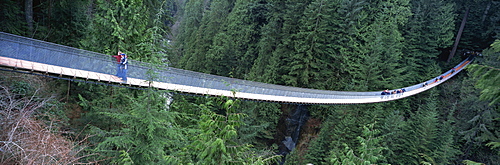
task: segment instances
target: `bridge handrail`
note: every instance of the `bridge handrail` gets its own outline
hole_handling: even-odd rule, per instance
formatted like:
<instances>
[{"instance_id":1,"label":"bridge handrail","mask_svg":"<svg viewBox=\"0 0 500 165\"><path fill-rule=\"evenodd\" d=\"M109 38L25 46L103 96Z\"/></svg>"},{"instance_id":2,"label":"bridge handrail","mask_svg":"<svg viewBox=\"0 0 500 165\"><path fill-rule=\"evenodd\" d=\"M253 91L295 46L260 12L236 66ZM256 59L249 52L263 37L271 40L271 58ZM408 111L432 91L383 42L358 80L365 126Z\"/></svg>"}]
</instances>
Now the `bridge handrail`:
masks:
<instances>
[{"instance_id":1,"label":"bridge handrail","mask_svg":"<svg viewBox=\"0 0 500 165\"><path fill-rule=\"evenodd\" d=\"M129 77L146 80L150 79L146 73L149 69L160 75L155 81L206 88L224 90L228 91L233 90L240 92L302 98L316 98L320 99L335 98L364 98L364 96L371 97L380 95L380 91L364 92L336 91L312 89L269 84L259 82L244 80L213 75L164 66L153 67L151 64L130 60L129 73ZM47 42L6 33L0 32L0 56L10 57L30 61L65 67L96 72L106 74L114 75L116 70L116 65L110 56L103 54ZM445 81L463 69L462 64L468 64L467 59L456 66L455 72L451 74L451 70L441 75L448 75L441 81ZM422 83L404 88L409 91L421 88ZM426 81L430 84L433 83L433 79Z\"/></svg>"}]
</instances>

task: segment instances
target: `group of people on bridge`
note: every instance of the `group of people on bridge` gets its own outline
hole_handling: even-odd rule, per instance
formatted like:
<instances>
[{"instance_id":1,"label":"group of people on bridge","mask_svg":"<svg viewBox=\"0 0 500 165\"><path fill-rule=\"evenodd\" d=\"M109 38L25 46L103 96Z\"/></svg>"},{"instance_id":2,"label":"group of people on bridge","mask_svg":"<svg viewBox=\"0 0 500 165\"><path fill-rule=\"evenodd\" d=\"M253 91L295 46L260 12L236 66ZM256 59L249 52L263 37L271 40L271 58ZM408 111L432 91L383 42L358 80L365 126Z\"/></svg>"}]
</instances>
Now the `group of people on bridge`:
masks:
<instances>
[{"instance_id":1,"label":"group of people on bridge","mask_svg":"<svg viewBox=\"0 0 500 165\"><path fill-rule=\"evenodd\" d=\"M383 91L382 91L381 95L388 95L397 94L401 94L407 91L405 90L407 89L401 88L403 89L399 89L391 91L390 91L387 89Z\"/></svg>"},{"instance_id":2,"label":"group of people on bridge","mask_svg":"<svg viewBox=\"0 0 500 165\"><path fill-rule=\"evenodd\" d=\"M126 54L121 52L122 51L118 51L117 55L112 56L112 57L116 58L117 64L117 72L115 76L119 77L122 80L126 82L127 80L128 62L127 56Z\"/></svg>"},{"instance_id":3,"label":"group of people on bridge","mask_svg":"<svg viewBox=\"0 0 500 165\"><path fill-rule=\"evenodd\" d=\"M479 56L481 57L482 56L482 52L476 51L466 50L462 50L463 54L462 55L462 59L466 59L470 61L476 57Z\"/></svg>"}]
</instances>

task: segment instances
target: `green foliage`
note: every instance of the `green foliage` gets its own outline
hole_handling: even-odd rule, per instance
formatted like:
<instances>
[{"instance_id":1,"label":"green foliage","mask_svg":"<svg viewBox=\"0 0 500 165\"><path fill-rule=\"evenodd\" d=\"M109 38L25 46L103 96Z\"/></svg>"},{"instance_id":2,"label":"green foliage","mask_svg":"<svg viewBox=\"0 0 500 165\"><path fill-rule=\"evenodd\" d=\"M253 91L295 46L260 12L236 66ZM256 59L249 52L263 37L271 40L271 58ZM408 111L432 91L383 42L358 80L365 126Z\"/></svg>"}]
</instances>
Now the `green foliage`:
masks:
<instances>
[{"instance_id":1,"label":"green foliage","mask_svg":"<svg viewBox=\"0 0 500 165\"><path fill-rule=\"evenodd\" d=\"M500 52L500 40L496 40L495 42L491 44L491 49L495 52Z\"/></svg>"},{"instance_id":2,"label":"green foliage","mask_svg":"<svg viewBox=\"0 0 500 165\"><path fill-rule=\"evenodd\" d=\"M175 122L178 117L183 115L175 112L165 110L165 99L160 92L151 90L141 91L128 91L136 94L131 95L124 93L127 90L117 93L116 99L107 100L116 104L112 107L108 107L106 103L104 106L92 105L92 107L98 108L98 113L93 110L92 117L105 116L109 121L114 123L114 127L109 126L100 128L94 126L103 126L97 123L92 127L91 133L98 135L90 140L96 141L97 145L93 152L101 153L102 158L115 157L115 159L110 159L108 163L124 164L122 163L140 162L143 164L164 164L166 161L164 155L175 152L184 144L183 129L178 127ZM98 100L87 101L81 97L83 100L82 105L85 107ZM106 122L104 121L95 121L98 122Z\"/></svg>"},{"instance_id":3,"label":"green foliage","mask_svg":"<svg viewBox=\"0 0 500 165\"><path fill-rule=\"evenodd\" d=\"M438 135L438 122L435 105L437 104L435 100L433 105L423 105L426 107L421 107L418 112L410 116L408 120L408 126L405 130L405 134L410 136L402 137L403 141L402 148L401 148L403 152L401 153L402 159L396 160L395 164L418 164L422 161L428 161L428 158L421 156L424 155L432 157L434 156L430 153L436 149L438 145L433 143Z\"/></svg>"},{"instance_id":4,"label":"green foliage","mask_svg":"<svg viewBox=\"0 0 500 165\"><path fill-rule=\"evenodd\" d=\"M269 83L278 84L282 84L280 78L279 78L282 74L280 68L282 64L280 57L285 55L278 53L273 53L275 49L281 41L280 42L281 34L280 36L281 30L280 31L282 18L274 14L279 14L274 9L271 15L268 19L269 23L264 25L261 30L262 35L260 39L257 44L258 50L258 54L256 58L255 62L249 72L248 79L250 80Z\"/></svg>"},{"instance_id":5,"label":"green foliage","mask_svg":"<svg viewBox=\"0 0 500 165\"><path fill-rule=\"evenodd\" d=\"M229 50L229 47L217 47L227 40L229 36L224 33L219 33L223 30L218 26L227 24L226 19L231 10L234 5L234 1L222 0L215 0L206 5L200 2L198 3L193 2L193 5L203 5L195 7L205 7L210 8L201 19L200 25L195 34L185 34L193 36L185 44L189 45L184 54L180 62L181 67L190 70L216 74L219 72L226 71L215 64L207 61L215 59L218 61L224 59L223 55L230 55L225 52L220 52L223 54L219 54L218 49ZM212 48L216 52L209 52Z\"/></svg>"},{"instance_id":6,"label":"green foliage","mask_svg":"<svg viewBox=\"0 0 500 165\"><path fill-rule=\"evenodd\" d=\"M380 141L381 137L377 137L380 131L374 129L374 124L370 124L363 127L363 132L362 136L358 136L357 139L360 145L355 151L351 149L348 145L344 143L343 146L345 146L344 150L331 150L330 153L331 156L329 161L333 164L347 165L348 164L364 165L379 164L376 162L384 162L384 158L382 154L383 149L384 150L388 148L381 147Z\"/></svg>"},{"instance_id":7,"label":"green foliage","mask_svg":"<svg viewBox=\"0 0 500 165\"><path fill-rule=\"evenodd\" d=\"M69 0L63 0L55 2L51 1L33 1L32 10L33 26L31 30L26 21L26 7L23 1L2 0L0 3L1 5L1 9L0 30L1 31L24 36L71 46L78 46L78 42L83 36L83 30L88 23L88 16L86 12L89 5L87 0L81 0L77 1Z\"/></svg>"},{"instance_id":8,"label":"green foliage","mask_svg":"<svg viewBox=\"0 0 500 165\"><path fill-rule=\"evenodd\" d=\"M40 19L39 26L45 26L47 29L47 31L40 31L37 38L57 43L74 47L79 47L79 41L84 37L85 29L89 23L89 18L91 17L87 12L90 6L91 1L87 0L80 0L76 1L72 0L63 0L56 2L45 2L39 5L47 6L42 9L43 15L43 19Z\"/></svg>"},{"instance_id":9,"label":"green foliage","mask_svg":"<svg viewBox=\"0 0 500 165\"><path fill-rule=\"evenodd\" d=\"M264 24L261 30L261 37L258 42L257 46L258 48L258 54L247 79L276 84L285 84L283 76L287 75L290 70L288 66L289 61L285 60L290 54L294 54L294 34L298 32L299 28L299 22L303 14L303 11L311 1L309 0L292 0L288 1L269 1L266 6L269 11L269 15L267 15L267 24Z\"/></svg>"},{"instance_id":10,"label":"green foliage","mask_svg":"<svg viewBox=\"0 0 500 165\"><path fill-rule=\"evenodd\" d=\"M24 19L23 14L24 14L21 3L17 2L18 1L6 0L1 0L0 3L0 24L3 26L0 26L0 31L10 33L17 35L24 35L27 30L26 22L22 21L26 19Z\"/></svg>"},{"instance_id":11,"label":"green foliage","mask_svg":"<svg viewBox=\"0 0 500 165\"><path fill-rule=\"evenodd\" d=\"M265 103L245 102L241 102L240 110L249 116L243 119L244 124L238 130L238 134L240 135L239 142L248 142L257 148L268 148L269 143L273 141L277 130L279 118L282 113L279 104L273 103Z\"/></svg>"},{"instance_id":12,"label":"green foliage","mask_svg":"<svg viewBox=\"0 0 500 165\"><path fill-rule=\"evenodd\" d=\"M98 144L97 151L105 153L110 156L117 155L123 150L127 151L129 158L125 157L120 159L131 159L127 161L151 164L165 163L164 155L170 152L174 152L179 148L183 141L182 130L175 123L175 118L181 114L165 110L164 107L165 100L156 92L149 90L139 94L139 98L135 98L128 96L124 97L127 101L125 106L121 106L125 110L121 113L111 112L101 112L100 114L105 115L117 120L121 124L121 128L109 131L104 141Z\"/></svg>"},{"instance_id":13,"label":"green foliage","mask_svg":"<svg viewBox=\"0 0 500 165\"><path fill-rule=\"evenodd\" d=\"M408 0L399 0L395 1L390 1L370 2L375 5L367 7L368 16L367 20L373 19L365 33L368 35L362 36L366 43L365 49L367 50L366 54L371 56L365 58L375 58L375 62L381 62L377 67L377 71L366 70L362 73L370 76L372 81L367 83L375 85L369 89L376 88L381 89L389 87L390 88L396 88L402 86L402 82L404 81L404 77L401 76L403 71L403 65L401 62L403 55L402 51L405 47L401 44L404 40L402 33L398 29L406 24L408 20L408 18L411 14ZM371 71L379 74L371 75ZM357 63L364 62L363 59Z\"/></svg>"},{"instance_id":14,"label":"green foliage","mask_svg":"<svg viewBox=\"0 0 500 165\"><path fill-rule=\"evenodd\" d=\"M456 15L454 12L454 3L452 2L441 0L433 0L430 2L426 0L417 0L415 1L411 1L411 9L412 13L403 29L404 34L403 36L407 42L404 43L405 47L403 51L405 55L404 61L405 65L403 74L407 80L412 84L431 78L421 73L428 73L427 67L435 64L440 53L437 49L442 49L451 45L454 34L454 30L455 26L454 22Z\"/></svg>"},{"instance_id":15,"label":"green foliage","mask_svg":"<svg viewBox=\"0 0 500 165\"><path fill-rule=\"evenodd\" d=\"M490 142L486 144L488 146L492 148L493 150L495 148L499 148L500 146L500 142Z\"/></svg>"},{"instance_id":16,"label":"green foliage","mask_svg":"<svg viewBox=\"0 0 500 165\"><path fill-rule=\"evenodd\" d=\"M382 119L380 129L384 138L383 138L382 142L384 146L388 148L384 153L384 155L387 159L388 162L393 162L396 160L400 160L404 156L401 152L405 151L405 147L402 147L404 138L406 138L405 129L407 126L407 122L405 122L405 117L402 109L395 110L387 113L385 118Z\"/></svg>"},{"instance_id":17,"label":"green foliage","mask_svg":"<svg viewBox=\"0 0 500 165\"><path fill-rule=\"evenodd\" d=\"M470 65L469 70L473 71L473 76L478 78L475 83L475 87L478 87L481 91L480 100L489 101L489 106L485 106L485 103L480 101L475 100L474 106L469 113L468 116L463 119L468 124L463 124L461 134L465 140L464 145L467 146L473 146L478 149L471 152L464 152L468 155L474 155L472 160L479 160L486 163L498 161L499 157L498 155L493 155L482 146L484 145L493 144L498 141L498 131L495 129L499 127L497 121L499 117L497 104L499 99L498 86L499 73L498 72L498 64L499 59L494 49L498 49L498 41L493 44L491 49L483 51L484 56L476 58L479 64ZM469 96L469 98L476 98L478 97ZM479 92L475 91L473 93L477 94Z\"/></svg>"},{"instance_id":18,"label":"green foliage","mask_svg":"<svg viewBox=\"0 0 500 165\"><path fill-rule=\"evenodd\" d=\"M201 133L192 144L193 150L196 154L196 160L203 164L231 164L229 163L243 164L244 159L241 159L241 152L247 150L249 146L245 145L239 145L233 141L237 136L237 132L236 128L242 124L241 120L245 115L236 113L233 107L233 100L228 100L223 104L223 108L226 110L225 115L216 114L207 107L201 106L202 116L201 114L199 126Z\"/></svg>"},{"instance_id":19,"label":"green foliage","mask_svg":"<svg viewBox=\"0 0 500 165\"><path fill-rule=\"evenodd\" d=\"M469 160L466 160L462 161L463 164L468 165L486 165L484 163L480 163Z\"/></svg>"},{"instance_id":20,"label":"green foliage","mask_svg":"<svg viewBox=\"0 0 500 165\"><path fill-rule=\"evenodd\" d=\"M116 106L121 104L125 104L125 100L116 98L123 97L121 93L125 93L129 91L118 88L105 88L107 87L91 84L80 83L72 86L74 90L71 94L77 96L74 98L82 108L83 113L81 118L76 120L83 125L90 123L97 128L108 131L113 129L117 129L120 126L117 121L108 116L102 115L98 113L109 111L110 108L114 112L121 112L121 110L116 108Z\"/></svg>"},{"instance_id":21,"label":"green foliage","mask_svg":"<svg viewBox=\"0 0 500 165\"><path fill-rule=\"evenodd\" d=\"M238 128L244 124L243 120L246 116L245 114L235 112L238 108L239 100L232 100L225 98L216 98L206 103L197 105L197 107L201 113L198 120L197 126L193 133L193 137L189 138L192 143L182 149L182 152L167 157L168 161L183 164L269 164L278 160L279 156L269 156L270 152L264 155L259 154L259 152L251 151L252 146L245 142L238 143ZM213 112L218 110L220 107L223 111L219 113Z\"/></svg>"},{"instance_id":22,"label":"green foliage","mask_svg":"<svg viewBox=\"0 0 500 165\"><path fill-rule=\"evenodd\" d=\"M165 0L159 1L131 0L120 0L114 1L96 0L94 5L94 9L91 22L85 31L85 38L81 40L81 44L84 49L100 52L107 54L116 54L117 51L125 52L131 58L154 63L158 63L166 51L164 45L166 45L163 37L167 34L168 30L164 23L170 18L165 14L168 7Z\"/></svg>"},{"instance_id":23,"label":"green foliage","mask_svg":"<svg viewBox=\"0 0 500 165\"><path fill-rule=\"evenodd\" d=\"M384 138L381 141L386 148L383 155L387 158L387 163L394 164L419 164L423 163L438 164L446 164L453 161L461 153L458 149L456 139L457 133L454 126L455 121L453 115L453 109L448 109L441 106L438 100L436 90L431 90L428 97L421 103L417 102L413 105L401 106L413 103L410 100L402 104L395 104L397 107L384 107L388 110L381 121L380 129Z\"/></svg>"},{"instance_id":24,"label":"green foliage","mask_svg":"<svg viewBox=\"0 0 500 165\"><path fill-rule=\"evenodd\" d=\"M123 151L125 150L120 150L121 155L120 153L119 157L122 158L116 162L116 164L129 165L131 165L135 163L133 162L132 159L128 153L129 152Z\"/></svg>"},{"instance_id":25,"label":"green foliage","mask_svg":"<svg viewBox=\"0 0 500 165\"><path fill-rule=\"evenodd\" d=\"M446 106L450 106L456 111L453 113L456 121L453 125L455 128L457 134L455 138L458 147L462 153L461 156L471 160L483 162L488 164L492 164L489 162L498 162L500 157L492 152L489 148L485 146L486 143L497 140L495 133L494 133L499 124L494 120L500 116L495 110L494 107L488 106L488 102L480 100L479 97L480 90L475 89L473 84L477 81L472 77L465 78L457 84L446 89L445 90L456 93L456 102L450 102L450 105L443 105ZM457 163L462 160L456 160ZM455 100L453 99L445 99L448 100Z\"/></svg>"},{"instance_id":26,"label":"green foliage","mask_svg":"<svg viewBox=\"0 0 500 165\"><path fill-rule=\"evenodd\" d=\"M493 39L492 34L498 33L498 2L486 0L464 1L430 0L370 0L291 0L287 1L239 0L199 0L179 1L175 7L171 0L87 0L35 1L34 16L35 33L28 34L22 1L0 0L0 31L23 35L113 55L118 49L128 54L131 58L160 64L171 50L176 56L167 58L177 66L193 70L277 84L323 89L363 91L396 88L416 83L438 74L442 70L436 62L439 51L449 46L466 7L472 10L459 47L480 50ZM489 102L479 100L473 79L452 79L438 88L403 100L385 103L365 105L311 106L311 115L322 122L320 133L311 136L311 143L289 155L288 164L300 163L331 164L330 160L337 162L361 164L358 160L363 159L378 163L385 163L402 164L457 164L464 158L489 164L498 162L498 100L498 54L500 41L497 41L477 59L478 64L470 67L478 79L476 86L483 91L481 99ZM68 100L77 99L82 107L83 117L73 120L78 126L86 126L85 133L95 135L86 141L91 147L89 153L102 155L105 164L270 164L279 159L269 149L277 132L279 118L283 115L278 104L234 101L226 98L193 97L167 94L156 91L142 91L76 83L71 83ZM40 112L41 118L65 116L63 111L58 111L64 104L52 101ZM15 93L23 95L32 92L33 86L20 81L12 84ZM170 16L175 13L181 26L173 25L178 30L171 35L167 26L173 24ZM380 136L363 134L363 126L377 122L368 130L380 130ZM174 49L166 50L166 36L174 42ZM386 150L367 150L369 146L385 146ZM165 99L171 97L174 101L167 107ZM151 75L152 80L164 75ZM65 126L66 118L57 126Z\"/></svg>"},{"instance_id":27,"label":"green foliage","mask_svg":"<svg viewBox=\"0 0 500 165\"><path fill-rule=\"evenodd\" d=\"M13 93L20 95L31 95L34 91L33 87L29 83L22 81L16 81L15 83L14 81L10 88Z\"/></svg>"},{"instance_id":28,"label":"green foliage","mask_svg":"<svg viewBox=\"0 0 500 165\"><path fill-rule=\"evenodd\" d=\"M322 124L320 133L317 138L312 141L310 145L309 150L305 155L304 163L323 164L330 164L330 151L341 151L345 148L341 144L346 144L353 147L358 146L359 143L349 140L352 139L356 139L360 134L361 130L357 127L358 122L351 112L341 110L337 110L337 112L330 114Z\"/></svg>"},{"instance_id":29,"label":"green foliage","mask_svg":"<svg viewBox=\"0 0 500 165\"><path fill-rule=\"evenodd\" d=\"M289 74L282 76L286 84L293 86L314 88L321 89L325 89L329 86L328 81L333 75L333 68L330 63L334 59L330 56L334 55L332 44L330 44L332 38L328 36L332 35L330 28L331 22L329 13L333 13L335 4L334 2L312 1L304 11L304 17L299 20L299 31L291 37L295 39L293 54L288 57L285 57L286 63L286 68Z\"/></svg>"},{"instance_id":30,"label":"green foliage","mask_svg":"<svg viewBox=\"0 0 500 165\"><path fill-rule=\"evenodd\" d=\"M500 102L500 86L497 84L500 84L500 68L497 67L500 66L500 57L498 52L500 52L500 40L498 40L492 44L492 51L484 51L486 64L487 65L473 64L468 67L469 70L473 71L473 75L479 78L476 84L476 87L482 90L481 93L480 99L485 100L490 100L490 107ZM495 56L499 56L496 59Z\"/></svg>"},{"instance_id":31,"label":"green foliage","mask_svg":"<svg viewBox=\"0 0 500 165\"><path fill-rule=\"evenodd\" d=\"M492 149L500 148L500 142L490 142L485 145L489 147ZM500 155L500 151L499 151L496 153Z\"/></svg>"},{"instance_id":32,"label":"green foliage","mask_svg":"<svg viewBox=\"0 0 500 165\"><path fill-rule=\"evenodd\" d=\"M457 25L461 22L466 10L469 9L469 13L467 18L467 22L465 27L459 44L459 48L463 48L465 49L479 51L488 47L495 40L499 38L495 37L490 37L498 34L498 23L500 19L500 13L494 9L500 8L500 4L494 1L486 0L476 0L472 1L456 1L455 13L459 14L455 21Z\"/></svg>"},{"instance_id":33,"label":"green foliage","mask_svg":"<svg viewBox=\"0 0 500 165\"><path fill-rule=\"evenodd\" d=\"M196 35L202 19L206 9L206 5L204 0L191 0L187 1L184 7L185 9L179 12L182 17L182 21L180 23L178 31L178 35L176 37L176 41L174 47L175 49L179 50L173 60L174 60L173 64L177 67L182 68L182 66L185 66L184 61L192 57L186 57L192 55L190 54L194 51L193 48L195 45L190 44L196 40Z\"/></svg>"}]
</instances>

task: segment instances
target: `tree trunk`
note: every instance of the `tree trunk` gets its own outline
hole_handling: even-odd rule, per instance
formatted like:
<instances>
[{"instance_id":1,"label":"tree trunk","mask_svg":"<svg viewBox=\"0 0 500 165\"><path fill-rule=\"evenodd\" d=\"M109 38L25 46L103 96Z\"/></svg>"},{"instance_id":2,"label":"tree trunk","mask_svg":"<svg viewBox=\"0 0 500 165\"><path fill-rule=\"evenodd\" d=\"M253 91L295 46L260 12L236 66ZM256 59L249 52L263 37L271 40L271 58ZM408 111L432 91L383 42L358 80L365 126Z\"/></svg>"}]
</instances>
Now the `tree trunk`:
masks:
<instances>
[{"instance_id":1,"label":"tree trunk","mask_svg":"<svg viewBox=\"0 0 500 165\"><path fill-rule=\"evenodd\" d=\"M33 4L33 0L25 0L25 16L28 28L28 31L29 35L33 35Z\"/></svg>"},{"instance_id":2,"label":"tree trunk","mask_svg":"<svg viewBox=\"0 0 500 165\"><path fill-rule=\"evenodd\" d=\"M484 24L484 22L488 13L491 6L491 3L493 2L489 1L489 3L487 5L482 18L481 24Z\"/></svg>"},{"instance_id":3,"label":"tree trunk","mask_svg":"<svg viewBox=\"0 0 500 165\"><path fill-rule=\"evenodd\" d=\"M463 31L465 25L469 12L469 8L467 8L463 18L462 21L461 25L456 38L452 51L451 51L448 59L447 62L451 62L450 61L453 57L455 53L458 46L459 40L460 42L461 35Z\"/></svg>"}]
</instances>

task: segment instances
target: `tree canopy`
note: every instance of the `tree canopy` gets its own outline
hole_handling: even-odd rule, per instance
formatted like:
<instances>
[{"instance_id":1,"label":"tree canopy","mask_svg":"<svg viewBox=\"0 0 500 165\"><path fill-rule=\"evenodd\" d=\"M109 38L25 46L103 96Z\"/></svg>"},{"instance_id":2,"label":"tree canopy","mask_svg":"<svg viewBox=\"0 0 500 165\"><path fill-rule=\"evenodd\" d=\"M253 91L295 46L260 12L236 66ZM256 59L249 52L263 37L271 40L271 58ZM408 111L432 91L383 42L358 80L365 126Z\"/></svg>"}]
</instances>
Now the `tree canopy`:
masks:
<instances>
[{"instance_id":1,"label":"tree canopy","mask_svg":"<svg viewBox=\"0 0 500 165\"><path fill-rule=\"evenodd\" d=\"M468 69L437 87L414 96L390 102L359 105L299 105L245 101L224 97L196 96L147 88L142 90L30 77L2 71L0 75L0 114L0 127L0 163L15 164L37 164L45 159L41 151L55 152L58 148L72 154L54 156L49 162L112 164L369 164L494 164L500 161L499 134L500 104L500 40L500 3L492 0L217 0L194 0L184 1L162 0L38 0L0 0L0 31L20 35L110 55L120 51L125 52L131 59L206 73L274 84L316 89L347 91L377 91L417 84L434 77L465 59L464 52L477 52L478 55ZM470 12L455 55L449 63L442 60L448 58L466 10ZM307 107L304 117L298 122L296 110ZM50 137L52 143L41 143L39 137ZM152 81L155 77L169 75L149 75ZM21 133L32 133L40 136L29 136ZM25 123L20 127L13 127L18 123Z\"/></svg>"}]
</instances>

